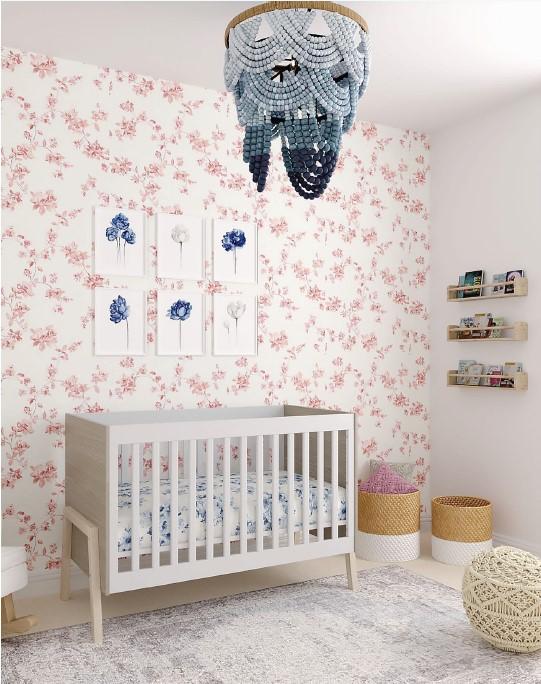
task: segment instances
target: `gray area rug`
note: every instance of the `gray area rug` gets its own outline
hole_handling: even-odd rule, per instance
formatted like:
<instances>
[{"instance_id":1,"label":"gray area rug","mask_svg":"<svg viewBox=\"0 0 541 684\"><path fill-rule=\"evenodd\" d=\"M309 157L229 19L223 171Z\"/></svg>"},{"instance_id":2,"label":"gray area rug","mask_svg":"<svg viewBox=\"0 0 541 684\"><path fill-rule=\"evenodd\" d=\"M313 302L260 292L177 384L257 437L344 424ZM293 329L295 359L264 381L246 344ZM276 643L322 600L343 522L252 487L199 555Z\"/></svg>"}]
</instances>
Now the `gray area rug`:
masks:
<instances>
[{"instance_id":1,"label":"gray area rug","mask_svg":"<svg viewBox=\"0 0 541 684\"><path fill-rule=\"evenodd\" d=\"M450 684L541 683L541 654L512 655L493 649L472 633L463 610L459 592L394 566L359 572L360 592L348 591L344 577L335 577L134 615L105 620L105 647L95 647L91 642L87 624L3 641L2 680L5 684L144 684L203 683L207 684L278 683L295 684L349 682L377 684L445 683Z\"/></svg>"}]
</instances>

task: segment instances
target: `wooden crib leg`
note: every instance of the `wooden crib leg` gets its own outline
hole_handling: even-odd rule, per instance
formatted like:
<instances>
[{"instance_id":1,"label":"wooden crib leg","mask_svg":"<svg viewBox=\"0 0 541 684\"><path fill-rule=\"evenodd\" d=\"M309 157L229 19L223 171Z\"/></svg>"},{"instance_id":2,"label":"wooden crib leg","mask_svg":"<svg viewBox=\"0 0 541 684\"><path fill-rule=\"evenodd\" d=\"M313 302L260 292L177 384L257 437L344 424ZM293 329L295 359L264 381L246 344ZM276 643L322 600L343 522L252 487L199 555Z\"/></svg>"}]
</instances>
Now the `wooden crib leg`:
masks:
<instances>
[{"instance_id":1,"label":"wooden crib leg","mask_svg":"<svg viewBox=\"0 0 541 684\"><path fill-rule=\"evenodd\" d=\"M88 549L88 563L91 619L94 642L98 645L102 645L103 639L101 593L99 551L99 540L98 527L70 506L66 506L64 513L64 529L61 576L61 598L66 601L69 597L69 566L71 555L71 540L72 526L74 525L87 537Z\"/></svg>"},{"instance_id":2,"label":"wooden crib leg","mask_svg":"<svg viewBox=\"0 0 541 684\"><path fill-rule=\"evenodd\" d=\"M102 645L103 641L102 609L101 600L100 572L99 559L98 527L93 527L88 536L89 577L90 601L90 606L93 636L94 642L98 645Z\"/></svg>"},{"instance_id":3,"label":"wooden crib leg","mask_svg":"<svg viewBox=\"0 0 541 684\"><path fill-rule=\"evenodd\" d=\"M356 558L355 553L345 553L346 568L348 583L348 587L350 590L357 591L358 589L358 581L356 563Z\"/></svg>"},{"instance_id":4,"label":"wooden crib leg","mask_svg":"<svg viewBox=\"0 0 541 684\"><path fill-rule=\"evenodd\" d=\"M16 616L13 600L13 595L9 594L1 598L2 628L2 636L24 633L33 627L37 622L37 618L33 615L28 615L18 618Z\"/></svg>"},{"instance_id":5,"label":"wooden crib leg","mask_svg":"<svg viewBox=\"0 0 541 684\"><path fill-rule=\"evenodd\" d=\"M64 514L63 531L63 540L61 566L60 593L60 600L67 601L70 597L70 575L71 553L72 528L73 524L69 518L67 513Z\"/></svg>"}]
</instances>

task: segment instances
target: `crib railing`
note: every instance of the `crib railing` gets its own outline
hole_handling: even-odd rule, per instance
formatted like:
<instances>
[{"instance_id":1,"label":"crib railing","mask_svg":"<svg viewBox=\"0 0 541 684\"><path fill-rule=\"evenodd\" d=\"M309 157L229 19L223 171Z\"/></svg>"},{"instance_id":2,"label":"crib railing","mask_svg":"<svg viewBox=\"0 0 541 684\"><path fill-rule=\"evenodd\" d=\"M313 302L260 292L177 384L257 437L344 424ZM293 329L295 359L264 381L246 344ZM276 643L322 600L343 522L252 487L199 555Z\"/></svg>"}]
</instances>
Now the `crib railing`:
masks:
<instances>
[{"instance_id":1,"label":"crib railing","mask_svg":"<svg viewBox=\"0 0 541 684\"><path fill-rule=\"evenodd\" d=\"M354 426L352 414L329 414L183 422L110 425L108 432L108 458L107 555L106 592L111 593L274 565L353 551L354 529ZM152 443L150 480L151 502L151 547L141 548L141 504L140 500L142 445ZM131 488L131 552L122 554L118 547L119 502L118 497L119 471L124 479L129 473ZM217 476L214 445L223 442L223 519L221 540L215 538L214 484ZM188 481L188 516L187 541L179 542L178 513L179 455L182 446L184 457L182 478ZM232 439L238 447L238 475L240 483L238 534L230 535L233 512L231 501L231 483ZM198 458L204 443L206 487L204 514L205 540L198 539ZM264 457L266 444L271 456L271 512L270 529L264 518ZM300 532L296 528L292 507L295 500L295 471L300 466L302 477L302 503ZM280 527L280 467L287 472L287 527ZM248 473L255 475L255 530L248 530ZM160 444L168 443L168 501L159 501L163 479ZM162 506L169 507L169 544L161 544L160 512ZM344 521L338 518L339 486L345 489L346 512ZM310 523L310 510L314 495L309 479L316 479L315 495L317 510L316 524ZM325 521L325 482L330 484L331 517ZM255 462L251 471L248 467L248 443L255 444ZM119 468L119 454L130 453L130 468Z\"/></svg>"}]
</instances>

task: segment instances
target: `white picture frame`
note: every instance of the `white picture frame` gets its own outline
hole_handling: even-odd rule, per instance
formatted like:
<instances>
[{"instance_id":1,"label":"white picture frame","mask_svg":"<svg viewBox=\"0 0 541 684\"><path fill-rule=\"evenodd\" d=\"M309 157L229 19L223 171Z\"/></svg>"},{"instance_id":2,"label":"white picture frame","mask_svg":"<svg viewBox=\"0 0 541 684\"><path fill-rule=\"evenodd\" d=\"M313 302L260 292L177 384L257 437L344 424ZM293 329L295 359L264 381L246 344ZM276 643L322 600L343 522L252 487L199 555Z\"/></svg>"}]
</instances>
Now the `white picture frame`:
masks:
<instances>
[{"instance_id":1,"label":"white picture frame","mask_svg":"<svg viewBox=\"0 0 541 684\"><path fill-rule=\"evenodd\" d=\"M183 288L172 290L159 290L157 294L157 354L161 356L202 356L205 352L205 300L203 292ZM186 308L185 303L191 304L191 309Z\"/></svg>"},{"instance_id":2,"label":"white picture frame","mask_svg":"<svg viewBox=\"0 0 541 684\"><path fill-rule=\"evenodd\" d=\"M146 348L146 292L139 289L113 288L96 288L94 292L95 313L94 320L94 352L96 356L141 356L145 354Z\"/></svg>"},{"instance_id":3,"label":"white picture frame","mask_svg":"<svg viewBox=\"0 0 541 684\"><path fill-rule=\"evenodd\" d=\"M256 283L258 278L258 260L257 227L252 224L218 219L214 219L213 224L212 252L213 258L213 277L215 281L237 283Z\"/></svg>"},{"instance_id":4,"label":"white picture frame","mask_svg":"<svg viewBox=\"0 0 541 684\"><path fill-rule=\"evenodd\" d=\"M121 209L94 207L94 269L96 274L115 276L140 277L145 276L145 217L144 212Z\"/></svg>"},{"instance_id":5,"label":"white picture frame","mask_svg":"<svg viewBox=\"0 0 541 684\"><path fill-rule=\"evenodd\" d=\"M188 280L199 281L204 279L204 267L205 245L204 235L205 231L205 222L203 218L196 216L159 213L156 218L157 244L157 277L164 279Z\"/></svg>"},{"instance_id":6,"label":"white picture frame","mask_svg":"<svg viewBox=\"0 0 541 684\"><path fill-rule=\"evenodd\" d=\"M257 356L258 340L257 299L254 294L216 293L213 298L213 355L218 356Z\"/></svg>"}]
</instances>

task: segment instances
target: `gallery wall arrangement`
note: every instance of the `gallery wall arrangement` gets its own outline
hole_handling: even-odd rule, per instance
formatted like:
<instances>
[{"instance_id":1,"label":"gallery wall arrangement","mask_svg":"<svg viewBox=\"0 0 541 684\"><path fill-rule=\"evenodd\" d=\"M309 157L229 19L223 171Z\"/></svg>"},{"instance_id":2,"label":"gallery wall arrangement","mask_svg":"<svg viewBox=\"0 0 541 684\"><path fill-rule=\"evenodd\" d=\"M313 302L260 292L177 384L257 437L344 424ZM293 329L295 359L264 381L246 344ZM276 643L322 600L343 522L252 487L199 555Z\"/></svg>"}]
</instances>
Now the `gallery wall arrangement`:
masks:
<instances>
[{"instance_id":1,"label":"gallery wall arrangement","mask_svg":"<svg viewBox=\"0 0 541 684\"><path fill-rule=\"evenodd\" d=\"M257 284L257 231L254 225L214 219L211 231L207 231L207 221L201 217L159 213L155 220L147 220L143 212L95 208L94 213L94 274L144 278L152 288L156 280L199 281L201 285L205 279L205 264L212 263L212 277L217 284ZM146 308L145 292L129 290L120 288L116 292L106 288L95 288L94 326L96 355L114 355L131 354L141 356L152 352L145 335ZM156 291L156 348L158 354L182 356L204 355L206 350L205 315L207 297L203 289ZM225 297L215 293L212 314L213 354L217 356L238 354L253 355L257 354L257 297L238 291ZM151 266L147 255L150 249L145 236L155 236L156 263ZM212 240L207 239L207 232L212 233Z\"/></svg>"},{"instance_id":2,"label":"gallery wall arrangement","mask_svg":"<svg viewBox=\"0 0 541 684\"><path fill-rule=\"evenodd\" d=\"M428 408L428 224L429 142L423 134L363 122L361 116L344 139L332 179L316 206L296 194L281 163L271 164L263 194L251 182L242 159L243 138L232 95L6 48L4 52L3 127L10 127L9 147L4 150L4 382L12 400L4 408L4 543L25 544L32 572L55 570L59 566L64 473L64 413L294 403L356 412L357 451L367 470L369 459L411 462L414 480L424 493L429 465Z\"/></svg>"}]
</instances>

